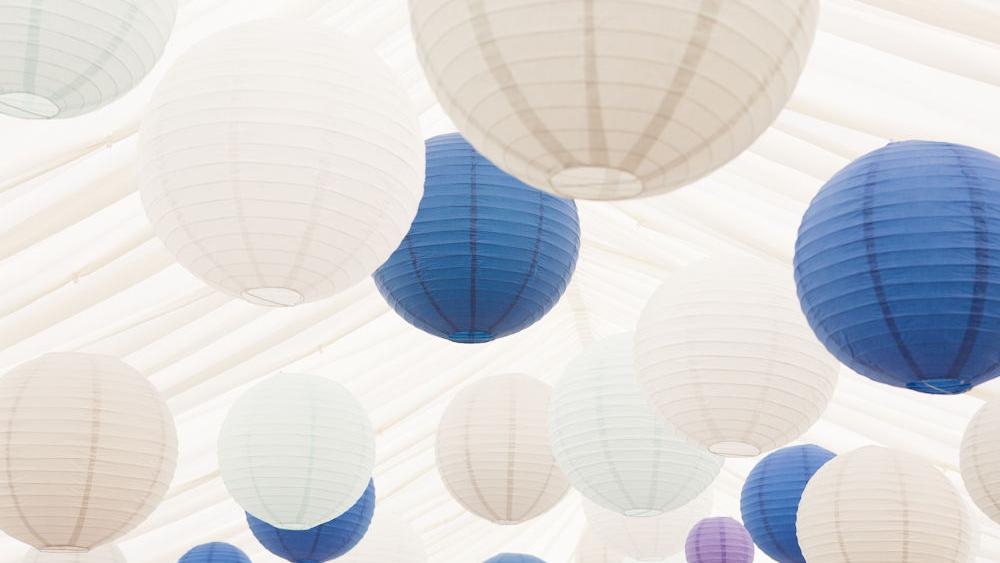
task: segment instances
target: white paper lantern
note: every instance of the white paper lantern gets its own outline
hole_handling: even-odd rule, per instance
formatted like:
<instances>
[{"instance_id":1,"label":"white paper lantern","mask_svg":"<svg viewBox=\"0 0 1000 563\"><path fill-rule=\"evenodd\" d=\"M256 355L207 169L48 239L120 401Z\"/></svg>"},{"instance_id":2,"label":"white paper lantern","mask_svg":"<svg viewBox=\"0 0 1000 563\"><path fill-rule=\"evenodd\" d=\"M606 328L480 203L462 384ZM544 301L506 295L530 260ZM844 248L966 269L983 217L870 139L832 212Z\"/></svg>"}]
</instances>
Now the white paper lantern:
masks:
<instances>
[{"instance_id":1,"label":"white paper lantern","mask_svg":"<svg viewBox=\"0 0 1000 563\"><path fill-rule=\"evenodd\" d=\"M633 361L633 334L622 334L594 343L570 363L554 389L550 410L549 425L555 459L572 485L586 497L603 507L631 516L649 516L677 508L689 502L705 490L719 474L723 461L661 420L649 405L636 382Z\"/></svg>"},{"instance_id":2,"label":"white paper lantern","mask_svg":"<svg viewBox=\"0 0 1000 563\"><path fill-rule=\"evenodd\" d=\"M0 379L0 529L16 539L42 550L83 551L114 540L138 526L162 500L173 477L177 456L177 440L173 417L157 390L136 370L114 357L77 353L47 354L16 367Z\"/></svg>"},{"instance_id":3,"label":"white paper lantern","mask_svg":"<svg viewBox=\"0 0 1000 563\"><path fill-rule=\"evenodd\" d=\"M297 374L279 374L257 384L239 398L225 418L219 437L218 456L221 477L229 492L245 511L275 527L291 530L305 530L327 522L347 511L361 496L368 484L374 467L375 444L373 427L361 404L342 385L321 376Z\"/></svg>"},{"instance_id":4,"label":"white paper lantern","mask_svg":"<svg viewBox=\"0 0 1000 563\"><path fill-rule=\"evenodd\" d=\"M584 498L583 507L589 526L603 543L621 551L628 557L641 561L659 561L680 552L684 549L688 533L696 523L709 515L712 510L712 496L710 492L706 492L680 508L653 517L630 517L605 509Z\"/></svg>"},{"instance_id":5,"label":"white paper lantern","mask_svg":"<svg viewBox=\"0 0 1000 563\"><path fill-rule=\"evenodd\" d=\"M963 563L971 559L973 546L971 518L958 492L941 472L914 455L879 447L869 446L836 457L817 471L806 486L799 505L796 524L799 542L806 560L811 563Z\"/></svg>"},{"instance_id":6,"label":"white paper lantern","mask_svg":"<svg viewBox=\"0 0 1000 563\"><path fill-rule=\"evenodd\" d=\"M547 424L547 415L552 389L543 382L522 374L506 374L489 377L475 382L462 389L449 404L439 424L436 445L437 465L441 478L453 498L466 509L483 518L499 524L518 524L550 510L565 495L569 485L553 459Z\"/></svg>"},{"instance_id":7,"label":"white paper lantern","mask_svg":"<svg viewBox=\"0 0 1000 563\"><path fill-rule=\"evenodd\" d=\"M788 99L803 68L815 31L819 0L734 0L705 2L696 0L522 0L515 2L487 2L483 0L410 0L412 26L419 58L442 107L470 143L496 165L529 184L566 197L593 199L617 199L662 193L703 177L742 152L771 124Z\"/></svg>"},{"instance_id":8,"label":"white paper lantern","mask_svg":"<svg viewBox=\"0 0 1000 563\"><path fill-rule=\"evenodd\" d=\"M376 505L375 516L362 540L347 553L337 559L337 563L427 563L427 557L424 545L420 537L405 520L399 516Z\"/></svg>"},{"instance_id":9,"label":"white paper lantern","mask_svg":"<svg viewBox=\"0 0 1000 563\"><path fill-rule=\"evenodd\" d=\"M1000 401L992 401L983 405L972 418L963 437L960 453L960 465L962 477L966 488L975 504L993 521L1000 523Z\"/></svg>"},{"instance_id":10,"label":"white paper lantern","mask_svg":"<svg viewBox=\"0 0 1000 563\"><path fill-rule=\"evenodd\" d=\"M236 26L197 45L177 62L157 88L139 133L140 189L146 212L159 238L183 266L217 289L259 305L290 306L327 297L366 278L398 247L415 215L423 191L424 147L416 115L408 95L376 53L324 26L289 20L264 20Z\"/></svg>"},{"instance_id":11,"label":"white paper lantern","mask_svg":"<svg viewBox=\"0 0 1000 563\"><path fill-rule=\"evenodd\" d=\"M655 409L673 426L714 452L728 457L755 456L789 443L807 430L823 413L836 385L839 364L819 343L804 318L797 301L791 270L775 265L738 260L733 262L700 264L681 271L666 281L643 309L636 332L635 358L639 381Z\"/></svg>"},{"instance_id":12,"label":"white paper lantern","mask_svg":"<svg viewBox=\"0 0 1000 563\"><path fill-rule=\"evenodd\" d=\"M87 113L110 103L129 91L148 74L162 54L174 23L177 7L177 0L0 0L0 114L29 119L65 118Z\"/></svg>"},{"instance_id":13,"label":"white paper lantern","mask_svg":"<svg viewBox=\"0 0 1000 563\"><path fill-rule=\"evenodd\" d=\"M574 563L622 563L625 557L624 553L615 547L609 546L599 539L590 528L587 528L581 537L574 552Z\"/></svg>"},{"instance_id":14,"label":"white paper lantern","mask_svg":"<svg viewBox=\"0 0 1000 563\"><path fill-rule=\"evenodd\" d=\"M117 546L111 545L105 545L86 552L42 552L32 549L24 558L22 563L127 563L125 557Z\"/></svg>"}]
</instances>

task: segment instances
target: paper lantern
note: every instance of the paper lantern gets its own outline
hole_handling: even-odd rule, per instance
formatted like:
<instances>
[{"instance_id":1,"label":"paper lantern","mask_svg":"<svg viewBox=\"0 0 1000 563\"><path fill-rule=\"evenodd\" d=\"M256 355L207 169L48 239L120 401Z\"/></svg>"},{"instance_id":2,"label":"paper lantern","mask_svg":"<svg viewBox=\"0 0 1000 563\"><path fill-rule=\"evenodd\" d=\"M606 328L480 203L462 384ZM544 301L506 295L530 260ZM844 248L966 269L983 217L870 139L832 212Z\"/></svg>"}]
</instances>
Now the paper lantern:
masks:
<instances>
[{"instance_id":1,"label":"paper lantern","mask_svg":"<svg viewBox=\"0 0 1000 563\"><path fill-rule=\"evenodd\" d=\"M703 492L718 476L724 461L663 422L650 407L636 382L633 364L633 334L621 334L592 344L569 364L553 391L549 420L553 451L557 463L572 485L586 497L603 507L631 516L650 516L682 506Z\"/></svg>"},{"instance_id":2,"label":"paper lantern","mask_svg":"<svg viewBox=\"0 0 1000 563\"><path fill-rule=\"evenodd\" d=\"M136 370L114 357L79 353L50 353L16 367L0 379L0 482L0 528L9 535L42 551L85 551L119 538L139 525L162 500L173 477L177 456L177 440L173 417L157 390Z\"/></svg>"},{"instance_id":3,"label":"paper lantern","mask_svg":"<svg viewBox=\"0 0 1000 563\"><path fill-rule=\"evenodd\" d=\"M22 563L128 563L118 547L111 545L103 545L87 552L43 552L33 549L23 558Z\"/></svg>"},{"instance_id":4,"label":"paper lantern","mask_svg":"<svg viewBox=\"0 0 1000 563\"><path fill-rule=\"evenodd\" d=\"M261 20L237 26L199 43L178 61L161 82L144 117L139 137L140 191L144 207L156 233L180 264L218 290L264 306L291 306L327 297L359 282L374 271L399 244L415 215L421 197L424 168L422 136L408 96L376 53L322 25L290 20Z\"/></svg>"},{"instance_id":5,"label":"paper lantern","mask_svg":"<svg viewBox=\"0 0 1000 563\"><path fill-rule=\"evenodd\" d=\"M226 417L219 436L218 454L221 477L229 492L245 511L274 526L290 530L307 530L340 516L360 498L368 485L374 466L374 432L367 414L357 400L342 385L320 376L296 374L279 374L256 385L239 398Z\"/></svg>"},{"instance_id":6,"label":"paper lantern","mask_svg":"<svg viewBox=\"0 0 1000 563\"><path fill-rule=\"evenodd\" d=\"M347 553L338 559L338 563L427 563L427 554L421 538L406 521L397 515L383 508L376 506L374 518L363 539Z\"/></svg>"},{"instance_id":7,"label":"paper lantern","mask_svg":"<svg viewBox=\"0 0 1000 563\"><path fill-rule=\"evenodd\" d=\"M547 426L547 414L552 389L543 382L522 374L506 374L484 378L465 387L456 395L446 409L438 429L436 444L437 467L443 482L452 497L467 510L497 524L517 524L531 519L554 507L568 490L568 484L553 458Z\"/></svg>"},{"instance_id":8,"label":"paper lantern","mask_svg":"<svg viewBox=\"0 0 1000 563\"><path fill-rule=\"evenodd\" d=\"M798 538L806 561L810 563L955 563L968 561L972 553L970 518L963 501L946 477L935 468L914 455L873 446L869 446L838 456L821 467L808 483L802 495L797 517Z\"/></svg>"},{"instance_id":9,"label":"paper lantern","mask_svg":"<svg viewBox=\"0 0 1000 563\"><path fill-rule=\"evenodd\" d=\"M419 211L403 243L373 277L382 296L406 321L431 334L457 342L468 343L486 342L521 331L541 318L560 299L575 268L580 242L580 228L575 204L529 187L494 166L479 154L459 134L447 134L427 140L426 181Z\"/></svg>"},{"instance_id":10,"label":"paper lantern","mask_svg":"<svg viewBox=\"0 0 1000 563\"><path fill-rule=\"evenodd\" d=\"M625 557L624 553L616 548L606 545L603 541L599 540L593 531L588 528L581 537L577 545L574 555L573 563L622 563Z\"/></svg>"},{"instance_id":11,"label":"paper lantern","mask_svg":"<svg viewBox=\"0 0 1000 563\"><path fill-rule=\"evenodd\" d=\"M813 336L796 302L791 273L784 268L759 261L715 261L692 266L668 279L643 309L636 332L635 360L639 381L655 409L672 425L715 453L730 457L755 456L786 444L804 433L821 415L834 391L839 365Z\"/></svg>"},{"instance_id":12,"label":"paper lantern","mask_svg":"<svg viewBox=\"0 0 1000 563\"><path fill-rule=\"evenodd\" d=\"M796 244L795 274L801 306L818 337L834 355L854 371L879 382L930 394L956 394L1000 375L1000 247L1000 157L969 147L946 143L911 141L891 143L858 159L836 174L818 193L803 217Z\"/></svg>"},{"instance_id":13,"label":"paper lantern","mask_svg":"<svg viewBox=\"0 0 1000 563\"><path fill-rule=\"evenodd\" d=\"M818 8L817 0L726 1L720 2L621 0L528 0L515 4L460 0L410 0L412 27L421 63L441 106L466 138L493 163L529 184L570 198L615 199L662 193L703 177L743 151L769 126L790 96L804 65L815 31Z\"/></svg>"},{"instance_id":14,"label":"paper lantern","mask_svg":"<svg viewBox=\"0 0 1000 563\"><path fill-rule=\"evenodd\" d=\"M539 558L530 555L515 553L501 553L485 561L484 563L545 563L545 561Z\"/></svg>"},{"instance_id":15,"label":"paper lantern","mask_svg":"<svg viewBox=\"0 0 1000 563\"><path fill-rule=\"evenodd\" d=\"M807 444L779 449L769 454L756 465L747 477L741 492L741 511L744 524L757 546L778 563L807 563L801 551L797 536L796 517L802 493L813 474L821 467L835 457L834 453L815 445Z\"/></svg>"},{"instance_id":16,"label":"paper lantern","mask_svg":"<svg viewBox=\"0 0 1000 563\"><path fill-rule=\"evenodd\" d=\"M227 543L217 542L213 542L194 547L183 555L177 563L251 563L250 559L243 551L236 547Z\"/></svg>"},{"instance_id":17,"label":"paper lantern","mask_svg":"<svg viewBox=\"0 0 1000 563\"><path fill-rule=\"evenodd\" d=\"M1000 436L997 431L1000 427L1000 401L994 400L983 405L972 418L963 436L960 453L960 465L962 477L966 488L975 504L994 521L1000 523Z\"/></svg>"},{"instance_id":18,"label":"paper lantern","mask_svg":"<svg viewBox=\"0 0 1000 563\"><path fill-rule=\"evenodd\" d=\"M321 563L341 556L353 548L364 536L370 525L375 505L375 491L373 482L371 480L364 492L351 508L333 520L307 530L285 530L277 528L249 514L246 515L250 529L259 542L272 553L292 563Z\"/></svg>"},{"instance_id":19,"label":"paper lantern","mask_svg":"<svg viewBox=\"0 0 1000 563\"><path fill-rule=\"evenodd\" d=\"M688 563L751 563L754 559L754 545L748 532L738 521L727 517L706 518L694 526L689 533L685 546L686 559Z\"/></svg>"},{"instance_id":20,"label":"paper lantern","mask_svg":"<svg viewBox=\"0 0 1000 563\"><path fill-rule=\"evenodd\" d=\"M706 492L684 506L656 516L646 517L629 517L601 507L585 498L583 504L584 511L589 526L603 543L621 551L628 557L641 561L659 561L678 553L684 549L688 531L700 520L708 516L712 509L712 498L710 492Z\"/></svg>"},{"instance_id":21,"label":"paper lantern","mask_svg":"<svg viewBox=\"0 0 1000 563\"><path fill-rule=\"evenodd\" d=\"M161 55L172 30L177 9L177 0L0 0L0 90L0 114L27 119L66 118L90 112L114 101L135 87L151 70Z\"/></svg>"}]
</instances>

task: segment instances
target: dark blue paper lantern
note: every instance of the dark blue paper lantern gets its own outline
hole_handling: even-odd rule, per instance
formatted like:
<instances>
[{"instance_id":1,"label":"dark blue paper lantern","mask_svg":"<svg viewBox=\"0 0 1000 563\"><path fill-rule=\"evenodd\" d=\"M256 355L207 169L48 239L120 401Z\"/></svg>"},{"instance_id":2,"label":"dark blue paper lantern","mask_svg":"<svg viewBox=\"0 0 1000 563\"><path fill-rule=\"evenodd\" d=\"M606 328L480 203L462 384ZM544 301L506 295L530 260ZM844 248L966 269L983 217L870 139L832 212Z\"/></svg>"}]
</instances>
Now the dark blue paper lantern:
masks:
<instances>
[{"instance_id":1,"label":"dark blue paper lantern","mask_svg":"<svg viewBox=\"0 0 1000 563\"><path fill-rule=\"evenodd\" d=\"M363 495L347 512L328 522L307 530L286 530L277 528L247 513L247 518L251 531L261 544L272 553L293 563L322 563L341 556L354 547L363 537L367 531L374 513L375 499L374 485L371 480Z\"/></svg>"},{"instance_id":2,"label":"dark blue paper lantern","mask_svg":"<svg viewBox=\"0 0 1000 563\"><path fill-rule=\"evenodd\" d=\"M179 559L178 563L251 563L250 559L243 551L236 547L227 543L216 542L196 546L187 552Z\"/></svg>"},{"instance_id":3,"label":"dark blue paper lantern","mask_svg":"<svg viewBox=\"0 0 1000 563\"><path fill-rule=\"evenodd\" d=\"M483 563L546 563L541 559L530 555L515 553L502 553L488 559Z\"/></svg>"},{"instance_id":4,"label":"dark blue paper lantern","mask_svg":"<svg viewBox=\"0 0 1000 563\"><path fill-rule=\"evenodd\" d=\"M807 483L816 471L835 456L832 452L816 445L801 445L779 449L764 457L752 470L744 484L741 494L741 510L744 526L750 534L755 544L773 559L781 563L806 563L797 539L796 515L801 497Z\"/></svg>"},{"instance_id":5,"label":"dark blue paper lantern","mask_svg":"<svg viewBox=\"0 0 1000 563\"><path fill-rule=\"evenodd\" d=\"M963 145L918 141L892 143L860 158L839 172L821 189L806 212L799 231L795 255L795 276L802 308L815 333L832 354L856 372L883 383L932 394L956 394L1000 375L1000 157Z\"/></svg>"},{"instance_id":6,"label":"dark blue paper lantern","mask_svg":"<svg viewBox=\"0 0 1000 563\"><path fill-rule=\"evenodd\" d=\"M486 342L518 332L534 323L555 305L567 286L576 265L580 241L579 221L575 203L538 191L502 171L480 155L458 133L434 137L426 142L426 177L424 195L409 233L391 257L372 276L383 297L406 321L431 334L460 343Z\"/></svg>"}]
</instances>

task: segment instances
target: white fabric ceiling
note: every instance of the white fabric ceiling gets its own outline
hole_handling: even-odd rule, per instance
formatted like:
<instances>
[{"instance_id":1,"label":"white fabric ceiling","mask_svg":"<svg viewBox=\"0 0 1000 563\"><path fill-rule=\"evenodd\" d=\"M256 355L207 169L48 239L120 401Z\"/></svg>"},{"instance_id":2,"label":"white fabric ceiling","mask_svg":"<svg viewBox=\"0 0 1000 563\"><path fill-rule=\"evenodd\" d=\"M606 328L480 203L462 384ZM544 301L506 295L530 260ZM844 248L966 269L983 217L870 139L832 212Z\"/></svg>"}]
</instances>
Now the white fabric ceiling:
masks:
<instances>
[{"instance_id":1,"label":"white fabric ceiling","mask_svg":"<svg viewBox=\"0 0 1000 563\"><path fill-rule=\"evenodd\" d=\"M584 522L574 493L547 515L517 527L496 527L466 513L447 495L434 469L433 436L442 408L463 383L491 373L522 371L554 383L564 365L588 339L632 329L642 305L662 278L693 260L748 252L790 263L798 219L822 182L850 160L893 139L920 138L964 143L1000 153L1000 3L990 0L824 0L819 34L804 76L786 111L752 149L712 177L668 196L621 203L581 203L584 250L570 290L547 318L524 333L482 346L453 345L413 329L390 312L369 281L321 303L284 310L258 308L209 290L171 260L145 220L133 180L134 133L151 90L171 61L200 38L241 21L279 14L326 22L375 45L410 88L421 111L426 137L452 129L424 82L410 38L405 0L186 0L164 59L139 89L102 111L71 120L47 122L0 120L0 372L49 350L74 350L117 355L148 375L168 398L179 428L181 455L173 486L164 504L120 545L132 563L171 563L193 544L218 540L239 544L257 563L278 562L255 543L218 476L214 445L221 420L231 403L247 386L280 369L328 375L348 386L367 407L378 431L377 487L380 507L402 514L422 536L432 562L478 562L499 551L524 551L554 563L568 562ZM933 461L957 482L958 444L966 422L985 398L1000 396L1000 385L987 385L960 397L931 397L876 385L844 370L834 403L804 438L839 452L872 443L908 449ZM738 491L753 462L729 461L715 486L715 513L738 517ZM980 562L1000 561L1000 528L983 518ZM1 539L0 563L18 562L25 549L11 539Z\"/></svg>"}]
</instances>

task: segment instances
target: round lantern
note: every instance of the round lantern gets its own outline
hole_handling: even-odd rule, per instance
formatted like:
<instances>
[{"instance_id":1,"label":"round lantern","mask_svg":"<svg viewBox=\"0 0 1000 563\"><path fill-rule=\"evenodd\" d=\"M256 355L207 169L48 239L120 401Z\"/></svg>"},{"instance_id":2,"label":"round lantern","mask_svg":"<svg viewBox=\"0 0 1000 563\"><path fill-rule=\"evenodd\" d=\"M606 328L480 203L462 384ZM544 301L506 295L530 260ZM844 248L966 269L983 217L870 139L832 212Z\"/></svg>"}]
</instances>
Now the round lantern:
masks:
<instances>
[{"instance_id":1,"label":"round lantern","mask_svg":"<svg viewBox=\"0 0 1000 563\"><path fill-rule=\"evenodd\" d=\"M891 143L858 159L836 174L818 193L803 217L796 244L795 273L802 309L820 339L833 354L854 371L881 383L933 394L955 394L1000 375L1000 251L1000 158L975 148L946 143L911 141Z\"/></svg>"},{"instance_id":2,"label":"round lantern","mask_svg":"<svg viewBox=\"0 0 1000 563\"><path fill-rule=\"evenodd\" d=\"M577 545L574 555L573 563L622 563L625 557L624 553L616 548L607 545L603 542L599 540L592 530L588 528L581 537Z\"/></svg>"},{"instance_id":3,"label":"round lantern","mask_svg":"<svg viewBox=\"0 0 1000 563\"><path fill-rule=\"evenodd\" d=\"M459 134L447 134L427 140L426 182L417 216L398 250L374 274L376 285L389 304L408 322L431 334L456 342L469 343L485 342L518 332L534 323L555 305L567 286L576 264L580 242L580 229L575 203L538 191L503 172L477 153Z\"/></svg>"},{"instance_id":4,"label":"round lantern","mask_svg":"<svg viewBox=\"0 0 1000 563\"><path fill-rule=\"evenodd\" d=\"M262 306L291 306L327 297L359 282L374 271L399 244L414 217L421 197L424 166L421 132L408 96L376 53L322 25L290 20L261 20L237 26L199 43L178 61L157 87L139 134L140 191L145 210L157 234L177 261L212 287Z\"/></svg>"},{"instance_id":5,"label":"round lantern","mask_svg":"<svg viewBox=\"0 0 1000 563\"><path fill-rule=\"evenodd\" d=\"M969 560L972 550L971 518L961 497L943 474L919 458L907 453L869 446L838 456L821 467L809 482L802 495L797 517L798 539L806 561L814 563L963 563Z\"/></svg>"},{"instance_id":6,"label":"round lantern","mask_svg":"<svg viewBox=\"0 0 1000 563\"><path fill-rule=\"evenodd\" d=\"M970 421L962 440L960 454L960 465L963 481L972 499L981 510L994 521L1000 523L1000 436L997 431L1000 427L1000 401L991 401L982 406Z\"/></svg>"},{"instance_id":7,"label":"round lantern","mask_svg":"<svg viewBox=\"0 0 1000 563\"><path fill-rule=\"evenodd\" d=\"M815 445L808 444L779 449L769 454L755 466L746 479L741 494L741 511L744 524L756 544L769 556L780 563L806 563L798 542L796 519L802 493L813 474L821 467L835 457L834 453Z\"/></svg>"},{"instance_id":8,"label":"round lantern","mask_svg":"<svg viewBox=\"0 0 1000 563\"><path fill-rule=\"evenodd\" d=\"M635 360L639 381L656 410L672 425L716 454L735 457L755 456L790 442L807 430L821 415L834 391L839 365L813 336L796 302L791 272L777 265L751 261L728 261L695 265L669 278L644 307L636 332Z\"/></svg>"},{"instance_id":9,"label":"round lantern","mask_svg":"<svg viewBox=\"0 0 1000 563\"><path fill-rule=\"evenodd\" d=\"M53 353L19 365L0 379L0 493L0 528L9 535L42 551L85 551L119 538L139 525L162 500L173 477L177 455L177 440L173 417L157 390L136 370L114 357L79 353Z\"/></svg>"},{"instance_id":10,"label":"round lantern","mask_svg":"<svg viewBox=\"0 0 1000 563\"><path fill-rule=\"evenodd\" d=\"M149 73L161 55L172 30L177 9L177 0L0 0L0 21L3 25L0 47L0 114L29 119L66 118L90 112L114 101L129 91Z\"/></svg>"},{"instance_id":11,"label":"round lantern","mask_svg":"<svg viewBox=\"0 0 1000 563\"><path fill-rule=\"evenodd\" d=\"M338 563L427 563L427 554L421 538L405 520L383 508L376 507L374 518L362 540L346 554L338 558Z\"/></svg>"},{"instance_id":12,"label":"round lantern","mask_svg":"<svg viewBox=\"0 0 1000 563\"><path fill-rule=\"evenodd\" d=\"M754 545L748 532L738 521L727 517L717 517L704 519L692 528L688 535L685 547L686 558L688 563L751 563L754 559Z\"/></svg>"},{"instance_id":13,"label":"round lantern","mask_svg":"<svg viewBox=\"0 0 1000 563\"><path fill-rule=\"evenodd\" d=\"M236 547L227 543L217 542L213 542L194 547L183 555L177 563L251 563L250 559L243 551Z\"/></svg>"},{"instance_id":14,"label":"round lantern","mask_svg":"<svg viewBox=\"0 0 1000 563\"><path fill-rule=\"evenodd\" d=\"M511 4L463 0L410 0L411 20L419 58L442 107L466 138L491 161L529 184L570 198L615 199L662 193L703 177L743 151L769 126L788 99L803 68L815 32L818 0L727 1L723 2L620 0L533 0Z\"/></svg>"},{"instance_id":15,"label":"round lantern","mask_svg":"<svg viewBox=\"0 0 1000 563\"><path fill-rule=\"evenodd\" d=\"M568 484L553 458L546 422L551 392L549 385L525 375L507 374L485 378L463 388L448 405L439 425L436 443L437 467L443 482L453 498L467 510L497 524L517 524L538 516L555 506L568 490Z\"/></svg>"},{"instance_id":16,"label":"round lantern","mask_svg":"<svg viewBox=\"0 0 1000 563\"><path fill-rule=\"evenodd\" d=\"M118 547L111 545L103 545L87 552L43 552L33 549L23 558L22 563L128 563Z\"/></svg>"},{"instance_id":17,"label":"round lantern","mask_svg":"<svg viewBox=\"0 0 1000 563\"><path fill-rule=\"evenodd\" d=\"M277 528L249 514L246 515L250 529L259 542L272 553L292 563L321 563L341 556L353 548L364 536L369 527L374 512L375 502L374 484L370 481L364 493L350 509L333 520L307 530L286 530Z\"/></svg>"},{"instance_id":18,"label":"round lantern","mask_svg":"<svg viewBox=\"0 0 1000 563\"><path fill-rule=\"evenodd\" d=\"M539 558L530 555L515 553L502 553L488 559L483 563L545 563L545 561Z\"/></svg>"},{"instance_id":19,"label":"round lantern","mask_svg":"<svg viewBox=\"0 0 1000 563\"><path fill-rule=\"evenodd\" d=\"M710 493L706 492L684 506L656 516L646 517L629 517L601 507L584 498L583 507L589 526L603 543L623 552L627 557L641 561L660 561L683 550L688 532L697 522L708 516L712 508L712 498Z\"/></svg>"},{"instance_id":20,"label":"round lantern","mask_svg":"<svg viewBox=\"0 0 1000 563\"><path fill-rule=\"evenodd\" d=\"M679 507L691 501L709 486L720 472L723 460L687 438L662 421L648 404L635 380L633 361L633 334L622 334L595 343L570 363L554 389L549 418L549 425L555 459L572 485L586 497L603 507L631 516L650 516Z\"/></svg>"},{"instance_id":21,"label":"round lantern","mask_svg":"<svg viewBox=\"0 0 1000 563\"><path fill-rule=\"evenodd\" d=\"M374 466L374 432L369 419L361 404L341 385L323 377L298 374L279 374L256 385L239 398L226 417L219 436L218 454L221 477L229 492L244 510L273 526L290 530L307 530L340 516L360 498L368 485Z\"/></svg>"}]
</instances>

